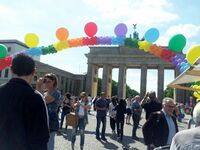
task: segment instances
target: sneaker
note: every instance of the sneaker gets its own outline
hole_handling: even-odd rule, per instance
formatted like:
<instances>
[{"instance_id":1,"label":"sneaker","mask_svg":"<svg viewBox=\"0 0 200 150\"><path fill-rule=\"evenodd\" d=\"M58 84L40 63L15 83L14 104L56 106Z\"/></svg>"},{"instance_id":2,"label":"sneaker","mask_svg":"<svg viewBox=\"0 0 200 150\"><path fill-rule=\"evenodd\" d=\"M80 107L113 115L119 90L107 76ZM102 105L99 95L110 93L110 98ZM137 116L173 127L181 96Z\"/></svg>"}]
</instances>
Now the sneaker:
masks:
<instances>
[{"instance_id":1,"label":"sneaker","mask_svg":"<svg viewBox=\"0 0 200 150\"><path fill-rule=\"evenodd\" d=\"M136 140L140 140L139 139L137 136L133 136L132 139Z\"/></svg>"},{"instance_id":2,"label":"sneaker","mask_svg":"<svg viewBox=\"0 0 200 150\"><path fill-rule=\"evenodd\" d=\"M80 150L83 150L83 146L80 146Z\"/></svg>"},{"instance_id":3,"label":"sneaker","mask_svg":"<svg viewBox=\"0 0 200 150\"><path fill-rule=\"evenodd\" d=\"M108 140L104 137L100 139L104 140L102 141L106 141Z\"/></svg>"},{"instance_id":4,"label":"sneaker","mask_svg":"<svg viewBox=\"0 0 200 150\"><path fill-rule=\"evenodd\" d=\"M96 138L99 142L101 140L100 137L96 137Z\"/></svg>"}]
</instances>

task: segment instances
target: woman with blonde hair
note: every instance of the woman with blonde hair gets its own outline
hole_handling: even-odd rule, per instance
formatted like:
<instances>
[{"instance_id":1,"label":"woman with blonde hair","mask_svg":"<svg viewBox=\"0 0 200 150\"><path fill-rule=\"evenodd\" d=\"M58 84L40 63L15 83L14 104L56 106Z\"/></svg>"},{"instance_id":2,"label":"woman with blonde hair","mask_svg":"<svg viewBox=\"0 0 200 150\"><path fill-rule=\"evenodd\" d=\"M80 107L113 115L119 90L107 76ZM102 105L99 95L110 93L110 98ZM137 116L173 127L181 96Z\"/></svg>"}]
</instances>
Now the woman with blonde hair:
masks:
<instances>
[{"instance_id":1,"label":"woman with blonde hair","mask_svg":"<svg viewBox=\"0 0 200 150\"><path fill-rule=\"evenodd\" d=\"M58 91L57 87L57 83L58 83L56 75L52 73L47 73L49 74L45 74L44 78L40 78L37 82L36 89L42 93L44 97L45 101L47 105L47 107L49 118L49 122L50 138L48 142L48 150L54 150L55 136L55 135L59 128L59 123L57 111L58 107L60 103L60 95L61 97L60 91Z\"/></svg>"}]
</instances>

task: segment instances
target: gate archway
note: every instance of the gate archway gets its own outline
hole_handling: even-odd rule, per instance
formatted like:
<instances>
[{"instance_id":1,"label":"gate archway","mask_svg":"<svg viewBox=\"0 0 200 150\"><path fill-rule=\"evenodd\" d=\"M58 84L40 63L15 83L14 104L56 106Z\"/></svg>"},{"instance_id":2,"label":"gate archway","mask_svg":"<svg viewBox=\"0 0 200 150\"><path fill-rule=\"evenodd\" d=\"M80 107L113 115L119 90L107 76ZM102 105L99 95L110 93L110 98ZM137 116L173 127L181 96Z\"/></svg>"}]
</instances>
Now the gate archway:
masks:
<instances>
[{"instance_id":1,"label":"gate archway","mask_svg":"<svg viewBox=\"0 0 200 150\"><path fill-rule=\"evenodd\" d=\"M102 85L102 89L106 94L106 96L111 97L112 69L115 68L119 68L118 81L118 97L122 98L126 98L125 92L126 94L126 70L129 68L137 68L141 69L140 92L140 96L142 97L146 94L147 73L147 69L158 69L158 77L157 86L157 95L160 100L163 96L164 88L164 69L170 69L174 70L176 77L179 73L175 70L175 66L171 63L167 62L160 58L153 55L140 50L136 48L129 48L121 46L118 47L90 47L90 52L87 54L85 54L88 59L88 66L86 82L86 92L91 93L92 97L97 95L98 73L98 68L103 68ZM176 96L181 97L181 93L177 91Z\"/></svg>"}]
</instances>

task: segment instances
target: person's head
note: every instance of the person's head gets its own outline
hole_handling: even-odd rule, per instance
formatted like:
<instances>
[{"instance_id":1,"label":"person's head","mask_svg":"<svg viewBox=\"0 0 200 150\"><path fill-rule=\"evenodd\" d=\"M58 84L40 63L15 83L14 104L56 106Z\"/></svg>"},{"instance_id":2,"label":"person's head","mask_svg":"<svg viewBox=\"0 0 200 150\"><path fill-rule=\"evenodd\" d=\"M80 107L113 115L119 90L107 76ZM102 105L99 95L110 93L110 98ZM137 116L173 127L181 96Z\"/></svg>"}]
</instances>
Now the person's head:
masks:
<instances>
[{"instance_id":1,"label":"person's head","mask_svg":"<svg viewBox=\"0 0 200 150\"><path fill-rule=\"evenodd\" d=\"M126 103L124 99L120 99L119 101L119 105L122 107L126 106Z\"/></svg>"},{"instance_id":2,"label":"person's head","mask_svg":"<svg viewBox=\"0 0 200 150\"><path fill-rule=\"evenodd\" d=\"M68 91L66 94L65 92L65 96L67 99L71 99L71 95Z\"/></svg>"},{"instance_id":3,"label":"person's head","mask_svg":"<svg viewBox=\"0 0 200 150\"><path fill-rule=\"evenodd\" d=\"M113 105L116 105L118 100L119 99L115 96L112 96L111 101Z\"/></svg>"},{"instance_id":4,"label":"person's head","mask_svg":"<svg viewBox=\"0 0 200 150\"><path fill-rule=\"evenodd\" d=\"M200 127L200 103L197 103L193 110L193 119L198 127L199 125Z\"/></svg>"},{"instance_id":5,"label":"person's head","mask_svg":"<svg viewBox=\"0 0 200 150\"><path fill-rule=\"evenodd\" d=\"M57 76L55 74L51 73L47 73L46 75L45 73L44 79L44 83L47 89L52 89L53 87L53 89L57 87L58 79L57 81Z\"/></svg>"},{"instance_id":6,"label":"person's head","mask_svg":"<svg viewBox=\"0 0 200 150\"><path fill-rule=\"evenodd\" d=\"M25 54L21 53L19 54L18 54L14 57L12 61L11 70L13 74L19 77L26 76L33 76L35 71L35 63L33 59L29 56Z\"/></svg>"},{"instance_id":7,"label":"person's head","mask_svg":"<svg viewBox=\"0 0 200 150\"><path fill-rule=\"evenodd\" d=\"M80 95L80 99L84 100L82 101L87 101L88 99L88 94L87 96L86 92L81 92Z\"/></svg>"},{"instance_id":8,"label":"person's head","mask_svg":"<svg viewBox=\"0 0 200 150\"><path fill-rule=\"evenodd\" d=\"M137 95L133 98L138 102L140 102L140 100L141 100L139 95Z\"/></svg>"},{"instance_id":9,"label":"person's head","mask_svg":"<svg viewBox=\"0 0 200 150\"><path fill-rule=\"evenodd\" d=\"M156 98L156 92L154 91L150 91L148 95L148 96L150 99L151 100L155 100Z\"/></svg>"},{"instance_id":10,"label":"person's head","mask_svg":"<svg viewBox=\"0 0 200 150\"><path fill-rule=\"evenodd\" d=\"M101 96L100 94L101 98L105 98L105 92L101 92Z\"/></svg>"},{"instance_id":11,"label":"person's head","mask_svg":"<svg viewBox=\"0 0 200 150\"><path fill-rule=\"evenodd\" d=\"M169 115L172 116L176 105L175 104L174 100L172 98L166 97L163 99L163 103L162 103L164 111Z\"/></svg>"}]
</instances>

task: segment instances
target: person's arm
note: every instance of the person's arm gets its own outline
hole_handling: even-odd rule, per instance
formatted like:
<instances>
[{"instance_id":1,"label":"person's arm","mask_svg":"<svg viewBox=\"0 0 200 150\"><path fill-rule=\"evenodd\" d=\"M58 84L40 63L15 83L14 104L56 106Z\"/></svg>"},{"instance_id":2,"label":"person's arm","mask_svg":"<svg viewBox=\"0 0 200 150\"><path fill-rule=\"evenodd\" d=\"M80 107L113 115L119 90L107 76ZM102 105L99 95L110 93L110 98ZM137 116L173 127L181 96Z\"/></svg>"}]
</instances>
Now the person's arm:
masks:
<instances>
[{"instance_id":1,"label":"person's arm","mask_svg":"<svg viewBox=\"0 0 200 150\"><path fill-rule=\"evenodd\" d=\"M107 107L103 107L103 108L96 106L96 110L107 110Z\"/></svg>"},{"instance_id":2,"label":"person's arm","mask_svg":"<svg viewBox=\"0 0 200 150\"><path fill-rule=\"evenodd\" d=\"M48 93L44 94L44 98L46 103L47 104L51 103L56 99L52 96L47 92Z\"/></svg>"},{"instance_id":3,"label":"person's arm","mask_svg":"<svg viewBox=\"0 0 200 150\"><path fill-rule=\"evenodd\" d=\"M82 105L82 107L86 110L90 109L91 107L91 105Z\"/></svg>"},{"instance_id":4,"label":"person's arm","mask_svg":"<svg viewBox=\"0 0 200 150\"><path fill-rule=\"evenodd\" d=\"M146 103L147 103L148 98L149 94L148 92L147 92L141 102L141 106L142 106Z\"/></svg>"},{"instance_id":5,"label":"person's arm","mask_svg":"<svg viewBox=\"0 0 200 150\"><path fill-rule=\"evenodd\" d=\"M44 95L44 97L46 104L48 104L53 102L56 101L54 100L59 101L60 95L60 93L56 90L54 90L53 93L46 92Z\"/></svg>"}]
</instances>

